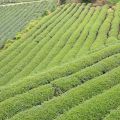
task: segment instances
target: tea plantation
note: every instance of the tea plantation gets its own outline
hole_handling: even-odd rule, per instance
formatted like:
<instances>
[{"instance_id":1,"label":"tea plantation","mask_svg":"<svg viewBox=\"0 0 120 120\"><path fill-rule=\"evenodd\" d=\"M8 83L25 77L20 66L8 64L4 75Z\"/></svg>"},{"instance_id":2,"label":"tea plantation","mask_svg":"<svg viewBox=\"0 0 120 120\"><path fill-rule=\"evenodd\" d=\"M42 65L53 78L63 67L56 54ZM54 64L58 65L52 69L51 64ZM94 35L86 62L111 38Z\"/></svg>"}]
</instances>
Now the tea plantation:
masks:
<instances>
[{"instance_id":1,"label":"tea plantation","mask_svg":"<svg viewBox=\"0 0 120 120\"><path fill-rule=\"evenodd\" d=\"M14 42L7 48L0 51L0 120L120 120L120 2L110 7L108 4L100 6L99 5L80 3L69 3L58 7L55 11L41 18L34 20L34 22L30 22L21 32ZM4 21L6 24L13 25L14 22L14 28L17 29L17 24L20 18L14 16L17 20L13 19ZM32 18L31 14L35 13L30 8L29 12L25 13ZM12 34L11 28L7 26L6 32ZM21 17L24 21L24 16L22 13ZM0 30L6 29L2 27ZM10 11L8 9L8 16ZM20 10L18 7L15 8Z\"/></svg>"},{"instance_id":2,"label":"tea plantation","mask_svg":"<svg viewBox=\"0 0 120 120\"><path fill-rule=\"evenodd\" d=\"M39 17L44 15L45 13L46 15L46 11L51 11L55 8L55 4L52 3L54 2L42 1L42 0L38 2L32 2L21 4L16 4L4 5L0 5L0 48L1 48L3 44L4 44L6 40L11 39L13 39L15 35L19 32L32 20L36 19L37 18L41 18Z\"/></svg>"}]
</instances>

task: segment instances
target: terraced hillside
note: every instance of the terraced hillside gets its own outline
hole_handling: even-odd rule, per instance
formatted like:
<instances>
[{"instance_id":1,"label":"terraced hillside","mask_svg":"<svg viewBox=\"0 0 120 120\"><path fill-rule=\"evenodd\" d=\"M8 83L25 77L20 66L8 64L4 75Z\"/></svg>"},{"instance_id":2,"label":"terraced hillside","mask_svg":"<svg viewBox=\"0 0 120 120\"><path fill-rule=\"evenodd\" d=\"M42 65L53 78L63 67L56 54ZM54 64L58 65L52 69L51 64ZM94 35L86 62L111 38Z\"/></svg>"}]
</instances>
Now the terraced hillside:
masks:
<instances>
[{"instance_id":1,"label":"terraced hillside","mask_svg":"<svg viewBox=\"0 0 120 120\"><path fill-rule=\"evenodd\" d=\"M7 39L13 39L11 38L15 37L16 33L21 31L25 26L27 24L32 20L44 15L48 9L50 11L54 9L55 6L56 5L51 2L45 1L42 1L38 2L34 2L18 4L8 5L0 5L0 47L2 46Z\"/></svg>"},{"instance_id":2,"label":"terraced hillside","mask_svg":"<svg viewBox=\"0 0 120 120\"><path fill-rule=\"evenodd\" d=\"M18 40L13 43L9 48L0 52L0 120L120 120L120 111L119 113L120 101L120 41L119 43L120 35L119 27L120 25L120 3L110 8L108 5L100 6L95 6L92 4L86 4L68 4L57 8L57 10L39 20L36 20L35 24L30 24L28 28L24 30Z\"/></svg>"}]
</instances>

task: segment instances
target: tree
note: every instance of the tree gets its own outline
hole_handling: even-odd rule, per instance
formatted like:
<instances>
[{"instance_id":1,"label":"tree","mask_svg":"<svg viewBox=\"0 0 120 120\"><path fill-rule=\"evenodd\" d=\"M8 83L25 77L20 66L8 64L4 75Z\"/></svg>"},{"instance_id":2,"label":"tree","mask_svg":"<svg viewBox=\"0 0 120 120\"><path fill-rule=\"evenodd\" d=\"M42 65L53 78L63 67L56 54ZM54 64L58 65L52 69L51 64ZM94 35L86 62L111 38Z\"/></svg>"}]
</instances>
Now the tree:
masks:
<instances>
[{"instance_id":1,"label":"tree","mask_svg":"<svg viewBox=\"0 0 120 120\"><path fill-rule=\"evenodd\" d=\"M58 0L58 5L64 4L66 1L67 0Z\"/></svg>"}]
</instances>

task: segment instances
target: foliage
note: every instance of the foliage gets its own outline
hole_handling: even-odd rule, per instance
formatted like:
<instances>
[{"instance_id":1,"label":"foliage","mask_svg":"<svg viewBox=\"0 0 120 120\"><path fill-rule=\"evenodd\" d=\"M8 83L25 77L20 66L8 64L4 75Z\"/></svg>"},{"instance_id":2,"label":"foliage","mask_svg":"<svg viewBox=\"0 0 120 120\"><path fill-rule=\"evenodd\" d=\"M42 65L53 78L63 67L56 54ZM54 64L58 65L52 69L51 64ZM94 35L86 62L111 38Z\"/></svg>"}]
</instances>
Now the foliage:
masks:
<instances>
[{"instance_id":1,"label":"foliage","mask_svg":"<svg viewBox=\"0 0 120 120\"><path fill-rule=\"evenodd\" d=\"M109 5L97 6L93 6L93 4L78 3L74 4L69 3L58 7L54 12L50 13L46 11L48 15L30 22L28 26L16 36L13 40L16 40L11 45L11 46L5 49L0 52L0 120L103 120L115 120L119 119L120 95L120 44L119 40L120 34L119 28L120 22L120 4L116 4L115 6L110 8Z\"/></svg>"}]
</instances>

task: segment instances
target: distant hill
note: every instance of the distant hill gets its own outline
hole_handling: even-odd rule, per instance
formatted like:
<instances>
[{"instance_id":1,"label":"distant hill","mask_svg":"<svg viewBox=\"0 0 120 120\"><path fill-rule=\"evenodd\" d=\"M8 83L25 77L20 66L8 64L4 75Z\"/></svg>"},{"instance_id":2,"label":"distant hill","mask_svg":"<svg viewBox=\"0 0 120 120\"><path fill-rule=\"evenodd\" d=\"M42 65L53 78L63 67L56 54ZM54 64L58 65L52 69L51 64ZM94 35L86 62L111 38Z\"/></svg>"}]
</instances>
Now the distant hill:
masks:
<instances>
[{"instance_id":1,"label":"distant hill","mask_svg":"<svg viewBox=\"0 0 120 120\"><path fill-rule=\"evenodd\" d=\"M55 9L56 4L52 2L44 1L40 1L42 2L36 2L22 3L10 4L4 5L0 5L0 12L1 10L0 15L0 47L2 47L2 46L7 39L14 39L12 38L16 36L16 33L20 32L30 21L40 17L46 14L47 11L51 11Z\"/></svg>"},{"instance_id":2,"label":"distant hill","mask_svg":"<svg viewBox=\"0 0 120 120\"><path fill-rule=\"evenodd\" d=\"M46 1L53 2L57 2L57 0L0 0L0 4L6 4L15 3L19 3L23 2L21 3L26 2L32 2L39 1L37 2Z\"/></svg>"}]
</instances>

